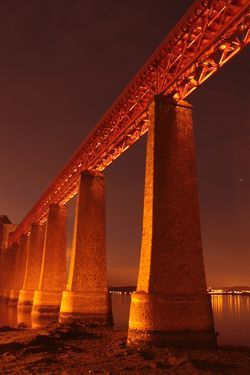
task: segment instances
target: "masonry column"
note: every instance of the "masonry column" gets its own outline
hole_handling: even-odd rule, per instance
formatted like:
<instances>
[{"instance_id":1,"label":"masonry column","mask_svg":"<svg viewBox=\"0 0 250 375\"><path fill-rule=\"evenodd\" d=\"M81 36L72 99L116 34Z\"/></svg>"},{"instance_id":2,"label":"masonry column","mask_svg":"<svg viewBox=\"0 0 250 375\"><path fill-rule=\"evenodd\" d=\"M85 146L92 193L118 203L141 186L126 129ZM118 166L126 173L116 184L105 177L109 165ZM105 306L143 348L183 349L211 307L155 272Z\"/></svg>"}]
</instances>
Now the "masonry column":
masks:
<instances>
[{"instance_id":1,"label":"masonry column","mask_svg":"<svg viewBox=\"0 0 250 375\"><path fill-rule=\"evenodd\" d=\"M63 293L60 315L60 320L63 321L70 318L77 319L87 323L108 324L112 323L111 303L107 285L106 254L105 215L105 186L103 173L86 172L81 173L75 219L73 245L71 259L69 277L67 288Z\"/></svg>"},{"instance_id":2,"label":"masonry column","mask_svg":"<svg viewBox=\"0 0 250 375\"><path fill-rule=\"evenodd\" d=\"M7 271L9 264L10 255L9 254L10 250L9 246L4 252L4 262L3 279L1 295L2 295L1 301L6 303L6 300L8 288L8 278ZM8 294L9 296L9 291Z\"/></svg>"},{"instance_id":3,"label":"masonry column","mask_svg":"<svg viewBox=\"0 0 250 375\"><path fill-rule=\"evenodd\" d=\"M5 273L6 267L7 252L6 249L1 248L0 251L0 301L2 301L3 296L5 287L6 275Z\"/></svg>"},{"instance_id":4,"label":"masonry column","mask_svg":"<svg viewBox=\"0 0 250 375\"><path fill-rule=\"evenodd\" d=\"M19 295L20 290L21 290L23 285L26 266L27 256L28 244L29 240L29 236L25 235L23 235L20 240L20 242L16 249L15 261L14 270L15 274L14 275L14 281L12 289L10 290L9 299L8 303L12 305L16 305L18 301Z\"/></svg>"},{"instance_id":5,"label":"masonry column","mask_svg":"<svg viewBox=\"0 0 250 375\"><path fill-rule=\"evenodd\" d=\"M3 302L8 303L10 292L14 287L15 279L15 274L16 256L18 247L18 243L14 243L10 248L9 246L7 251L6 258L6 263L5 277L4 275L5 281L4 286L3 299L2 297Z\"/></svg>"},{"instance_id":6,"label":"masonry column","mask_svg":"<svg viewBox=\"0 0 250 375\"><path fill-rule=\"evenodd\" d=\"M56 204L52 204L49 208L48 216L46 225L44 245L43 252L42 265L38 289L35 291L32 312L33 317L40 316L40 315L47 316L55 315L59 313L62 293L66 285L66 207Z\"/></svg>"},{"instance_id":7,"label":"masonry column","mask_svg":"<svg viewBox=\"0 0 250 375\"><path fill-rule=\"evenodd\" d=\"M1 262L0 279L0 301L2 301L5 287L6 283L6 274L7 256L7 250L2 248L1 251Z\"/></svg>"},{"instance_id":8,"label":"masonry column","mask_svg":"<svg viewBox=\"0 0 250 375\"><path fill-rule=\"evenodd\" d=\"M3 292L4 275L4 255L5 255L3 250L0 247L0 301L2 300Z\"/></svg>"},{"instance_id":9,"label":"masonry column","mask_svg":"<svg viewBox=\"0 0 250 375\"><path fill-rule=\"evenodd\" d=\"M216 343L210 297L207 293L201 241L198 192L195 161L195 152L193 136L192 107L186 102L181 102L177 104L169 98L161 96L156 96L149 109L149 127L147 147L143 226L141 254L137 291L132 296L129 323L128 344L136 346L159 345L166 345L194 347L215 347Z\"/></svg>"},{"instance_id":10,"label":"masonry column","mask_svg":"<svg viewBox=\"0 0 250 375\"><path fill-rule=\"evenodd\" d=\"M0 301L2 300L5 287L6 283L6 279L8 275L7 272L7 264L8 244L8 240L10 233L14 231L16 229L17 225L15 224L11 224L11 223L7 216L3 215L0 215L0 244L1 260L0 281Z\"/></svg>"},{"instance_id":11,"label":"masonry column","mask_svg":"<svg viewBox=\"0 0 250 375\"><path fill-rule=\"evenodd\" d=\"M31 229L28 251L26 267L24 279L23 288L19 293L18 308L21 309L31 309L33 302L34 293L37 288L38 290L42 263L43 250L45 231L45 225L41 225L33 222Z\"/></svg>"}]
</instances>

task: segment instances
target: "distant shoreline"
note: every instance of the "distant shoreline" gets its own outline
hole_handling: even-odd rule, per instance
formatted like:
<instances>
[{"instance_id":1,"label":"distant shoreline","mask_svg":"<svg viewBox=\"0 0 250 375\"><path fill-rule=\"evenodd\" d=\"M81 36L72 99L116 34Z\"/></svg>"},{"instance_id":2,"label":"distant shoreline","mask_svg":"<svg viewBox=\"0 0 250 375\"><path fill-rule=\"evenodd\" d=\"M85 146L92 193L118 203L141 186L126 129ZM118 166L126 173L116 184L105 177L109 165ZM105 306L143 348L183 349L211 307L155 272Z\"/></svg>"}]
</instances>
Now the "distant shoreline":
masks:
<instances>
[{"instance_id":1,"label":"distant shoreline","mask_svg":"<svg viewBox=\"0 0 250 375\"><path fill-rule=\"evenodd\" d=\"M208 294L213 295L236 295L249 296L250 294L250 287L232 287L214 288L208 287L207 290ZM129 293L136 291L136 286L111 286L108 288L110 292Z\"/></svg>"},{"instance_id":2,"label":"distant shoreline","mask_svg":"<svg viewBox=\"0 0 250 375\"><path fill-rule=\"evenodd\" d=\"M127 293L131 293L135 291L136 291L136 286L126 286L122 287L124 286L112 287L112 286L108 288L110 292L118 292Z\"/></svg>"}]
</instances>

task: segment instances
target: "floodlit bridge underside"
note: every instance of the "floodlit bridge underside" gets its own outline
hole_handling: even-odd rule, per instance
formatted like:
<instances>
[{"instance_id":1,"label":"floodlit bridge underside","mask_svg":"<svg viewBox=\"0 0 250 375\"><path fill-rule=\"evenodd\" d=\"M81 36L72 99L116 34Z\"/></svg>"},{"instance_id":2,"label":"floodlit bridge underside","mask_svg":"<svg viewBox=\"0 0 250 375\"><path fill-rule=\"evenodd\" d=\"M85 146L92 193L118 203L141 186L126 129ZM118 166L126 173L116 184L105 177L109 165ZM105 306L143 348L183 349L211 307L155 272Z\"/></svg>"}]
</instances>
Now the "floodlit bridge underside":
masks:
<instances>
[{"instance_id":1,"label":"floodlit bridge underside","mask_svg":"<svg viewBox=\"0 0 250 375\"><path fill-rule=\"evenodd\" d=\"M54 203L64 204L77 193L78 184L80 173L85 170L102 171L140 138L148 129L148 107L154 96L161 94L173 97L177 102L185 98L217 71L228 61L245 47L250 41L249 25L250 19L249 0L200 0L195 2L169 34L114 103L107 111L58 176L20 224L11 238L10 244L16 242L21 236L29 231L33 222L44 221L50 205Z\"/></svg>"}]
</instances>

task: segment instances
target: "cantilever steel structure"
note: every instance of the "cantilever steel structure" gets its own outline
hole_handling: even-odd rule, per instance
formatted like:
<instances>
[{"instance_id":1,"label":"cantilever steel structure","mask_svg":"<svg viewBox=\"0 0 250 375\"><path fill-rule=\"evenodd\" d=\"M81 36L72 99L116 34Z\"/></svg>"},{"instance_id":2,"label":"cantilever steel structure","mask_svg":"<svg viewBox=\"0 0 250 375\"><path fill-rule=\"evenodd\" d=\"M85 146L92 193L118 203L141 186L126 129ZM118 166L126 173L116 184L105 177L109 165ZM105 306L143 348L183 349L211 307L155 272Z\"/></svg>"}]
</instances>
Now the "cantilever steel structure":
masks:
<instances>
[{"instance_id":1,"label":"cantilever steel structure","mask_svg":"<svg viewBox=\"0 0 250 375\"><path fill-rule=\"evenodd\" d=\"M40 199L26 216L13 234L11 243L16 242L21 235L28 232L32 223L44 220L50 204L55 203L64 204L77 193L77 185L80 172L84 170L93 170L102 171L143 135L148 131L147 112L148 106L154 95L161 94L172 96L178 101L186 97L249 43L250 39L249 27L250 23L250 0L197 0L189 9L121 94L111 107L107 111L73 156Z\"/></svg>"}]
</instances>

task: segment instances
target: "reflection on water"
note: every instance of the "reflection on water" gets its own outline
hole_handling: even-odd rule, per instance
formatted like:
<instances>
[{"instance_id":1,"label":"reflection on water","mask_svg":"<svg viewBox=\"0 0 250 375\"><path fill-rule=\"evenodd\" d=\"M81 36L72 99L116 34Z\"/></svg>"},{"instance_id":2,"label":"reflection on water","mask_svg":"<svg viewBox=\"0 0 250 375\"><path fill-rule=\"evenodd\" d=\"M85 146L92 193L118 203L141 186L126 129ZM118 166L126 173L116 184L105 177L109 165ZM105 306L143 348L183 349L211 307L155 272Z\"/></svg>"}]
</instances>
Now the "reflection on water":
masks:
<instances>
[{"instance_id":1,"label":"reflection on water","mask_svg":"<svg viewBox=\"0 0 250 375\"><path fill-rule=\"evenodd\" d=\"M112 304L112 308L114 324L114 328L117 329L127 329L128 327L129 314L130 306L131 296L128 292L128 294L121 294L115 292L111 294Z\"/></svg>"},{"instance_id":2,"label":"reflection on water","mask_svg":"<svg viewBox=\"0 0 250 375\"><path fill-rule=\"evenodd\" d=\"M49 318L50 317L36 318L35 319L31 317L31 311L17 309L16 307L11 307L6 304L0 302L0 327L5 326L14 326L18 324L24 324L30 328L35 328L47 326L51 321L55 321L55 317ZM111 294L112 306L114 325L114 329L127 329L129 316L130 302L131 297L130 294L120 294L116 292Z\"/></svg>"},{"instance_id":3,"label":"reflection on water","mask_svg":"<svg viewBox=\"0 0 250 375\"><path fill-rule=\"evenodd\" d=\"M250 345L250 296L230 295L212 295L212 304L214 316L216 332L217 330L220 334L218 340L219 344L232 345Z\"/></svg>"},{"instance_id":4,"label":"reflection on water","mask_svg":"<svg viewBox=\"0 0 250 375\"><path fill-rule=\"evenodd\" d=\"M219 332L218 340L218 344L225 345L250 345L250 296L230 295L212 295L212 304L216 331ZM114 329L127 329L128 325L130 302L131 294L126 294L112 293L112 304L114 323ZM14 307L8 307L6 304L0 303L0 326L14 325L23 323L30 327L32 326L30 313L26 311L19 311Z\"/></svg>"},{"instance_id":5,"label":"reflection on water","mask_svg":"<svg viewBox=\"0 0 250 375\"><path fill-rule=\"evenodd\" d=\"M7 304L0 303L0 326L9 326L16 325L17 323L17 310L15 307L6 305Z\"/></svg>"}]
</instances>

